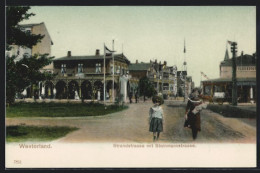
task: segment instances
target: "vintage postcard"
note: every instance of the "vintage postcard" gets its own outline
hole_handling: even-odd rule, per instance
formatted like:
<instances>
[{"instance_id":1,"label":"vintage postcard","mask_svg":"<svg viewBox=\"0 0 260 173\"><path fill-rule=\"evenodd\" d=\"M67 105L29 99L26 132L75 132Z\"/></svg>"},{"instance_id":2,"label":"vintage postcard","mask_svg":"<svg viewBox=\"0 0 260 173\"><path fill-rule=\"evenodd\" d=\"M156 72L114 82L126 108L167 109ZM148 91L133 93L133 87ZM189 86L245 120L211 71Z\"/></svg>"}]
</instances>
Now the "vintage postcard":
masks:
<instances>
[{"instance_id":1,"label":"vintage postcard","mask_svg":"<svg viewBox=\"0 0 260 173\"><path fill-rule=\"evenodd\" d=\"M256 73L256 6L250 6L6 6L6 145L6 168L180 168L241 167L256 168L256 102L257 98Z\"/></svg>"}]
</instances>

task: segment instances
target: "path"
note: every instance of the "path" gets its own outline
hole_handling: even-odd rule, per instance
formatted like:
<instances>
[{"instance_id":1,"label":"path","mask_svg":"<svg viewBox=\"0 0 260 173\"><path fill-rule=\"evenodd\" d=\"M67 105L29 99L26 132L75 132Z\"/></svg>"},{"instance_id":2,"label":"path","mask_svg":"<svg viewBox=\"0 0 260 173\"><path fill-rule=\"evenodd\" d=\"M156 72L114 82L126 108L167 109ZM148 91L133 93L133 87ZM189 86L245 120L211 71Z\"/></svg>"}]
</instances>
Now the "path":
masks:
<instances>
[{"instance_id":1,"label":"path","mask_svg":"<svg viewBox=\"0 0 260 173\"><path fill-rule=\"evenodd\" d=\"M152 142L152 135L149 131L148 116L149 109L152 105L151 101L144 102L146 103L141 102L137 104L129 104L129 109L119 112L114 113L109 115L93 117L58 118L6 118L6 125L15 125L19 124L34 125L67 126L81 128L55 141L60 142L69 142L73 143L84 142L142 142ZM234 118L227 118L207 110L203 110L201 117L202 124L201 125L202 130L198 135L196 142L211 143L233 142L246 143L255 143L256 130L255 126L250 125L250 123L246 123L240 119ZM188 129L183 128L184 120L184 107L179 106L178 102L168 102L167 100L163 106L165 117L164 131L161 135L161 138L159 142L192 142L191 131ZM255 120L248 120L254 125Z\"/></svg>"}]
</instances>

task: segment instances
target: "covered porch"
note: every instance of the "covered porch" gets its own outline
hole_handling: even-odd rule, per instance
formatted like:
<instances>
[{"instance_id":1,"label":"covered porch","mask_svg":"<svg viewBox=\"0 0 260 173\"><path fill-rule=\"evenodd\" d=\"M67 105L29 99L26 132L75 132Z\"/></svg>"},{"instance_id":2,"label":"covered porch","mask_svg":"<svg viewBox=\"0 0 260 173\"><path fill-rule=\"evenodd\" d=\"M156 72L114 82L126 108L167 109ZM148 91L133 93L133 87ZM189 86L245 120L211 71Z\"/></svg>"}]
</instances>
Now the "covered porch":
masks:
<instances>
[{"instance_id":1,"label":"covered porch","mask_svg":"<svg viewBox=\"0 0 260 173\"><path fill-rule=\"evenodd\" d=\"M202 81L202 91L204 95L210 96L213 98L215 94L215 93L220 92L225 93L225 98L229 100L229 101L232 100L232 79L230 78L219 78L217 79L213 79ZM256 78L238 78L237 81L237 94L238 102L243 103L247 103L252 101L256 102L257 93L256 82Z\"/></svg>"}]
</instances>

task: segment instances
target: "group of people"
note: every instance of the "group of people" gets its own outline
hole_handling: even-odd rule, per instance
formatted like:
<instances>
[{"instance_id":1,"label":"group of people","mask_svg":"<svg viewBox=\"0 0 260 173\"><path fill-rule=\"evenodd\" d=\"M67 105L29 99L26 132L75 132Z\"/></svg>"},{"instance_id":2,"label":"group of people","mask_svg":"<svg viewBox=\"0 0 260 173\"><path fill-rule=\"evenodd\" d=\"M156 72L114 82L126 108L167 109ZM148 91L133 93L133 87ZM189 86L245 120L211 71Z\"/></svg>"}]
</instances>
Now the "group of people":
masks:
<instances>
[{"instance_id":1,"label":"group of people","mask_svg":"<svg viewBox=\"0 0 260 173\"><path fill-rule=\"evenodd\" d=\"M191 129L192 133L192 136L194 140L197 138L197 133L202 130L201 129L200 113L203 108L206 108L207 104L203 103L201 99L201 94L199 89L193 89L193 90L188 99L184 117L184 128L186 128ZM161 106L163 103L162 98L161 100L159 96L154 96L152 100L154 104L150 109L149 112L149 131L153 133L153 141L159 140L160 133L163 132L164 116L163 111Z\"/></svg>"},{"instance_id":2,"label":"group of people","mask_svg":"<svg viewBox=\"0 0 260 173\"><path fill-rule=\"evenodd\" d=\"M131 90L129 93L129 102L132 103L133 92ZM135 95L135 103L139 102L138 101L138 92L136 90Z\"/></svg>"}]
</instances>

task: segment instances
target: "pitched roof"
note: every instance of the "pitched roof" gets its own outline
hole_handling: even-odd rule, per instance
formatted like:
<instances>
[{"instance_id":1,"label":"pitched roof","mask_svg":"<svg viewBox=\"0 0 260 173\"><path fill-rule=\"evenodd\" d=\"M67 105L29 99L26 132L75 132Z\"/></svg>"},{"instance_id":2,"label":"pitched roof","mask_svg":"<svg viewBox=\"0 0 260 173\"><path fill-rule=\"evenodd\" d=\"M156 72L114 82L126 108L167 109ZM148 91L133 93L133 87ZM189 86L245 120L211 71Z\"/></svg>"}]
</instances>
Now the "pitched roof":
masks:
<instances>
[{"instance_id":1,"label":"pitched roof","mask_svg":"<svg viewBox=\"0 0 260 173\"><path fill-rule=\"evenodd\" d=\"M44 23L45 22L40 22L42 23L38 23L24 24L17 25L20 26L22 28L29 28L27 27L32 28L34 26L40 25L43 24L47 31L48 35L49 35L48 31ZM51 43L53 46L53 42L51 38Z\"/></svg>"},{"instance_id":2,"label":"pitched roof","mask_svg":"<svg viewBox=\"0 0 260 173\"><path fill-rule=\"evenodd\" d=\"M21 24L18 26L24 27L24 28L36 26L44 23L42 22L43 23L39 23L25 24Z\"/></svg>"},{"instance_id":3,"label":"pitched roof","mask_svg":"<svg viewBox=\"0 0 260 173\"><path fill-rule=\"evenodd\" d=\"M92 60L99 59L103 60L104 56L102 55L90 55L88 56L67 56L54 59L53 61L66 61L81 60ZM119 59L124 60L128 63L130 63L130 62L124 54L122 57L122 54L115 54L114 57L115 59ZM106 59L112 59L112 56L106 56Z\"/></svg>"},{"instance_id":4,"label":"pitched roof","mask_svg":"<svg viewBox=\"0 0 260 173\"><path fill-rule=\"evenodd\" d=\"M228 60L229 59L228 50L226 49L224 60Z\"/></svg>"},{"instance_id":5,"label":"pitched roof","mask_svg":"<svg viewBox=\"0 0 260 173\"><path fill-rule=\"evenodd\" d=\"M129 71L144 71L148 70L151 66L151 64L149 63L145 63L141 62L141 63L134 64L130 64L129 67Z\"/></svg>"},{"instance_id":6,"label":"pitched roof","mask_svg":"<svg viewBox=\"0 0 260 173\"><path fill-rule=\"evenodd\" d=\"M246 54L247 55L244 55L236 57L236 65L239 66L255 66L256 64L256 58L254 56ZM231 59L225 60L220 63L221 66L232 66L232 57Z\"/></svg>"}]
</instances>

